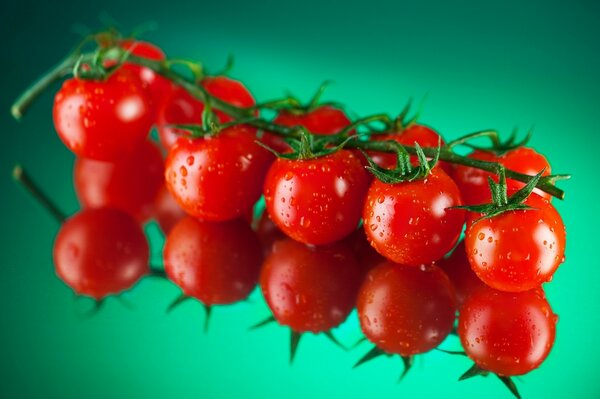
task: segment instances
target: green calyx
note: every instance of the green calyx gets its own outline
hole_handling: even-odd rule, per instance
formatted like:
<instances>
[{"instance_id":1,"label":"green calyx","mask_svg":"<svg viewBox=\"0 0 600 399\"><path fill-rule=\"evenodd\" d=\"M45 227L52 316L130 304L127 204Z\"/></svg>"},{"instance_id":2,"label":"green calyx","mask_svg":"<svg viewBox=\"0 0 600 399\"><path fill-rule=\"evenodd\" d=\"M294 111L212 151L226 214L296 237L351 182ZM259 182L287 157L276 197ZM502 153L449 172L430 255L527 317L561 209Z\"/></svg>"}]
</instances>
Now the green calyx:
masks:
<instances>
[{"instance_id":1,"label":"green calyx","mask_svg":"<svg viewBox=\"0 0 600 399\"><path fill-rule=\"evenodd\" d=\"M430 174L432 169L437 163L439 158L440 148L438 144L438 150L432 159L428 160L421 147L415 142L416 153L418 160L418 165L414 167L411 163L410 156L403 145L395 141L391 140L386 142L389 145L394 147L397 157L397 161L396 168L392 169L386 169L378 165L363 151L362 151L369 164L366 168L379 180L387 184L393 184L413 181L425 178Z\"/></svg>"},{"instance_id":2,"label":"green calyx","mask_svg":"<svg viewBox=\"0 0 600 399\"><path fill-rule=\"evenodd\" d=\"M336 102L322 102L320 101L323 94L326 89L331 83L331 81L324 81L319 87L308 103L302 103L298 98L291 94L289 94L284 98L258 104L251 109L271 109L279 112L283 111L293 115L304 115L314 111L318 108L325 106L333 106L337 108L344 108L343 104Z\"/></svg>"},{"instance_id":3,"label":"green calyx","mask_svg":"<svg viewBox=\"0 0 600 399\"><path fill-rule=\"evenodd\" d=\"M453 208L466 210L482 214L480 218L476 219L473 223L500 215L506 212L514 211L533 210L537 209L524 203L534 190L545 169L541 171L533 177L530 180L525 186L510 196L507 195L507 187L504 167L499 166L499 181L497 184L492 178L488 177L489 184L492 195L492 202L488 204L473 205L467 206L458 206Z\"/></svg>"},{"instance_id":4,"label":"green calyx","mask_svg":"<svg viewBox=\"0 0 600 399\"><path fill-rule=\"evenodd\" d=\"M489 375L490 372L481 368L474 363L468 370L459 377L459 381L463 381L477 376L481 376L485 377ZM521 396L514 382L511 377L506 376L502 376L494 373L490 373L495 375L509 390L517 399L521 399Z\"/></svg>"},{"instance_id":5,"label":"green calyx","mask_svg":"<svg viewBox=\"0 0 600 399\"><path fill-rule=\"evenodd\" d=\"M255 142L271 152L279 158L291 160L307 160L326 156L336 152L343 148L346 143L351 140L356 138L356 136L351 136L336 146L332 146L329 139L327 137L315 135L309 132L304 127L298 126L293 129L293 134L283 139L293 151L283 153L279 152L259 141Z\"/></svg>"}]
</instances>

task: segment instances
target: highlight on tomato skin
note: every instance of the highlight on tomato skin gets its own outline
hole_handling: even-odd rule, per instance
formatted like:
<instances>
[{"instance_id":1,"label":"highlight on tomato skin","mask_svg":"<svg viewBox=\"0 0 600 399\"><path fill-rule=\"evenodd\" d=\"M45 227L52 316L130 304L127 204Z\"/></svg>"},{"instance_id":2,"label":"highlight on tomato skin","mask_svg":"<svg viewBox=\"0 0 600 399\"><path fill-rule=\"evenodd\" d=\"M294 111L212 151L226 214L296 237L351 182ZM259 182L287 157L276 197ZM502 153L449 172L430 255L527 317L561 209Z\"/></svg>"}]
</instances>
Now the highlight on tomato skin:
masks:
<instances>
[{"instance_id":1,"label":"highlight on tomato skin","mask_svg":"<svg viewBox=\"0 0 600 399\"><path fill-rule=\"evenodd\" d=\"M106 162L83 158L78 158L75 163L74 170L74 185L79 200L82 206L88 208L111 207L123 210L140 221L145 221L152 216L156 199L164 180L164 167L162 155L157 145L147 140L140 145L133 153L126 157L113 162Z\"/></svg>"},{"instance_id":2,"label":"highlight on tomato skin","mask_svg":"<svg viewBox=\"0 0 600 399\"><path fill-rule=\"evenodd\" d=\"M427 352L438 346L451 332L454 324L457 303L454 289L447 275L438 267L434 265L418 267L400 265L387 260L369 272L359 291L357 306L361 328L366 338L387 353L408 356Z\"/></svg>"},{"instance_id":3,"label":"highlight on tomato skin","mask_svg":"<svg viewBox=\"0 0 600 399\"><path fill-rule=\"evenodd\" d=\"M86 80L75 78L66 80L54 99L53 117L55 129L65 145L78 156L103 161L115 161L132 153L144 142L154 121L151 100L143 84L132 71L120 68L103 81Z\"/></svg>"},{"instance_id":4,"label":"highlight on tomato skin","mask_svg":"<svg viewBox=\"0 0 600 399\"><path fill-rule=\"evenodd\" d=\"M329 244L340 240L351 234L359 224L363 202L370 180L360 161L351 151L341 150L319 158L297 160L277 159L270 168L264 184L264 193L267 210L271 219L286 235L306 244L321 245Z\"/></svg>"},{"instance_id":5,"label":"highlight on tomato skin","mask_svg":"<svg viewBox=\"0 0 600 399\"><path fill-rule=\"evenodd\" d=\"M481 215L477 214L469 214L465 236L465 245L471 267L480 279L493 288L503 291L518 292L533 289L550 280L560 264L564 262L566 239L565 227L560 215L550 202L533 192L524 203L534 209L511 211L475 222Z\"/></svg>"},{"instance_id":6,"label":"highlight on tomato skin","mask_svg":"<svg viewBox=\"0 0 600 399\"><path fill-rule=\"evenodd\" d=\"M451 178L439 167L434 167L429 175L423 179L392 184L388 184L378 180L373 181L368 191L363 210L364 229L371 244L381 255L399 264L415 266L430 264L440 259L453 248L458 240L464 223L465 213L463 209L448 209L462 204L459 189Z\"/></svg>"},{"instance_id":7,"label":"highlight on tomato skin","mask_svg":"<svg viewBox=\"0 0 600 399\"><path fill-rule=\"evenodd\" d=\"M260 279L260 284L263 295L274 317L279 324L290 327L293 331L318 333L328 331L344 322L355 305L357 294L363 275L350 248L343 243L317 247L308 246L287 238L275 243L271 252L265 260Z\"/></svg>"},{"instance_id":8,"label":"highlight on tomato skin","mask_svg":"<svg viewBox=\"0 0 600 399\"><path fill-rule=\"evenodd\" d=\"M224 221L236 219L246 214L260 197L262 184L274 157L270 152L256 144L256 129L243 125L237 125L223 130L215 137L208 136L203 138L193 139L181 138L169 152L166 161L165 179L167 187L180 207L190 215L209 221Z\"/></svg>"},{"instance_id":9,"label":"highlight on tomato skin","mask_svg":"<svg viewBox=\"0 0 600 399\"><path fill-rule=\"evenodd\" d=\"M205 222L189 216L179 221L168 234L163 251L164 264L167 275L186 295L197 299L206 305L222 305L234 303L245 299L257 284L263 259L260 241L247 223L239 219L226 222Z\"/></svg>"},{"instance_id":10,"label":"highlight on tomato skin","mask_svg":"<svg viewBox=\"0 0 600 399\"><path fill-rule=\"evenodd\" d=\"M180 137L188 134L183 130L168 126L176 124L201 124L204 104L182 87L175 87L163 102L158 112L157 125L161 144L167 150L173 147ZM255 100L246 87L239 81L223 76L205 77L201 83L208 93L225 102L240 107L250 107L255 105ZM213 109L220 123L232 122L232 117L219 110Z\"/></svg>"},{"instance_id":11,"label":"highlight on tomato skin","mask_svg":"<svg viewBox=\"0 0 600 399\"><path fill-rule=\"evenodd\" d=\"M79 295L85 295L99 300L110 295L117 294L130 288L143 276L149 273L149 248L144 234L138 222L122 211L110 208L100 208L98 209L84 209L67 220L62 226L55 240L53 252L54 263L58 276Z\"/></svg>"},{"instance_id":12,"label":"highlight on tomato skin","mask_svg":"<svg viewBox=\"0 0 600 399\"><path fill-rule=\"evenodd\" d=\"M458 334L466 354L482 369L504 376L512 376L525 374L539 367L547 357L554 343L557 317L553 312L541 288L517 293L502 292L487 288L474 293L466 300L459 314Z\"/></svg>"}]
</instances>

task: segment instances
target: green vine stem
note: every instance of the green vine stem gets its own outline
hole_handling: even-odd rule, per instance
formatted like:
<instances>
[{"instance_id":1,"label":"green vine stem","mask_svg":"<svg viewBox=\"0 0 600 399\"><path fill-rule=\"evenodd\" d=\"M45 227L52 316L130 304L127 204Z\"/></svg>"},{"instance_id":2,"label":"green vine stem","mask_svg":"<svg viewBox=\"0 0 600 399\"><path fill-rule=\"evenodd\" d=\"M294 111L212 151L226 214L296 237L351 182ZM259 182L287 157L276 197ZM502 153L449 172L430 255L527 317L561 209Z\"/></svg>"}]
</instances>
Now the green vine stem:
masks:
<instances>
[{"instance_id":1,"label":"green vine stem","mask_svg":"<svg viewBox=\"0 0 600 399\"><path fill-rule=\"evenodd\" d=\"M113 57L148 68L168 79L187 90L190 94L204 102L210 101L212 107L230 115L235 119L246 119L250 118L248 124L260 129L277 135L299 139L300 130L280 125L261 118L253 118L257 106L245 108L234 106L211 95L192 78L187 77L170 68L169 60L159 61L151 60L128 54L117 46L108 50L104 49L104 54L108 54L112 51ZM22 94L13 105L11 112L16 119L20 119L25 113L30 104L53 82L73 72L74 66L82 64L97 64L97 52L89 53L80 55L78 51L74 52ZM370 151L389 152L396 153L398 145L391 142L349 139L348 135L351 131L359 126L377 122L382 123L385 127L380 131L370 131L371 135L376 134L391 133L394 128L393 120L386 115L379 114L359 119L337 135L329 136L315 136L331 144ZM499 163L478 160L459 155L452 151L453 146L465 143L466 139L460 138L441 148L423 147L423 153L428 157L434 158L439 149L439 159L451 163L463 165L498 174ZM565 194L563 190L554 185L555 180L568 179L568 175L543 176L535 187L559 199L564 199ZM526 183L535 177L506 169L506 177ZM474 133L476 137L486 136L496 138L488 131ZM411 154L417 154L417 149L413 146L404 146L407 152ZM263 103L269 106L279 103L275 102Z\"/></svg>"}]
</instances>

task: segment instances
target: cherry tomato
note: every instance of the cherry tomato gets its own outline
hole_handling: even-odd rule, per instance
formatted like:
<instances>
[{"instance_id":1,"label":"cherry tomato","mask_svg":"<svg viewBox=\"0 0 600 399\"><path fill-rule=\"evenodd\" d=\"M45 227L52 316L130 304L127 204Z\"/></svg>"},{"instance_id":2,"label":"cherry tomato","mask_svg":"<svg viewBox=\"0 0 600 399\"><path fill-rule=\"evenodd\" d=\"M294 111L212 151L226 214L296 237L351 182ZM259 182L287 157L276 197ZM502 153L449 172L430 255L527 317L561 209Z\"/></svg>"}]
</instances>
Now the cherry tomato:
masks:
<instances>
[{"instance_id":1,"label":"cherry tomato","mask_svg":"<svg viewBox=\"0 0 600 399\"><path fill-rule=\"evenodd\" d=\"M543 176L551 175L551 167L547 159L541 154L530 148L520 147L505 154L502 158L502 163L506 168L525 174L536 175L544 168ZM507 186L509 190L516 190L521 188L526 184L512 179L507 179ZM549 200L553 197L551 195L536 188L533 192Z\"/></svg>"},{"instance_id":2,"label":"cherry tomato","mask_svg":"<svg viewBox=\"0 0 600 399\"><path fill-rule=\"evenodd\" d=\"M342 110L328 105L324 105L306 113L294 113L284 110L280 112L278 116L274 119L274 123L290 127L299 126L303 126L310 132L314 134L329 135L337 134L352 123Z\"/></svg>"},{"instance_id":3,"label":"cherry tomato","mask_svg":"<svg viewBox=\"0 0 600 399\"><path fill-rule=\"evenodd\" d=\"M397 263L415 266L431 263L441 258L453 248L459 238L465 218L464 210L447 208L462 205L459 191L455 184L440 167L434 167L430 175L423 179L395 184L387 184L375 179L369 189L363 211L364 227L371 245L383 256Z\"/></svg>"},{"instance_id":4,"label":"cherry tomato","mask_svg":"<svg viewBox=\"0 0 600 399\"><path fill-rule=\"evenodd\" d=\"M152 214L155 200L163 183L164 175L163 159L159 148L152 142L146 141L130 155L114 162L106 162L82 158L76 160L74 171L74 180L76 192L82 206L92 208L111 207L123 210L141 221L147 220Z\"/></svg>"},{"instance_id":5,"label":"cherry tomato","mask_svg":"<svg viewBox=\"0 0 600 399\"><path fill-rule=\"evenodd\" d=\"M362 275L351 251L348 247L340 243L322 247L310 247L289 239L284 239L275 243L272 251L265 261L260 279L260 285L265 299L275 318L280 324L288 326L294 331L318 333L330 330L343 322L354 307Z\"/></svg>"},{"instance_id":6,"label":"cherry tomato","mask_svg":"<svg viewBox=\"0 0 600 399\"><path fill-rule=\"evenodd\" d=\"M541 289L517 293L500 292L488 288L480 291L469 297L462 307L459 318L458 333L466 354L481 368L505 376L521 375L536 369L548 355L554 343L556 318Z\"/></svg>"},{"instance_id":7,"label":"cherry tomato","mask_svg":"<svg viewBox=\"0 0 600 399\"><path fill-rule=\"evenodd\" d=\"M480 289L487 287L476 275L471 268L467 256L464 241L461 241L449 256L442 258L437 264L448 276L454 286L459 306L465 301L465 299Z\"/></svg>"},{"instance_id":8,"label":"cherry tomato","mask_svg":"<svg viewBox=\"0 0 600 399\"><path fill-rule=\"evenodd\" d=\"M265 182L264 189L267 210L271 219L284 233L298 241L308 244L320 245L335 242L347 236L355 230L359 223L362 205L368 186L369 178L360 161L351 151L342 150L322 157L304 160L289 160L280 158L275 161L270 169Z\"/></svg>"},{"instance_id":9,"label":"cherry tomato","mask_svg":"<svg viewBox=\"0 0 600 399\"><path fill-rule=\"evenodd\" d=\"M202 120L202 115L204 108L204 104L182 87L177 87L171 91L170 95L165 100L158 114L158 130L161 143L166 150L170 149L181 136L187 134L183 131L172 127L166 127L170 124L200 124ZM204 78L201 83L208 93L225 102L240 107L250 107L255 105L255 101L249 91L241 82L222 76ZM233 120L230 116L218 110L214 110L220 122L223 123Z\"/></svg>"},{"instance_id":10,"label":"cherry tomato","mask_svg":"<svg viewBox=\"0 0 600 399\"><path fill-rule=\"evenodd\" d=\"M565 242L565 228L559 213L547 200L532 193L525 203L536 209L523 211L510 211L494 217L472 222L481 216L473 213L469 218L465 238L465 246L472 269L486 284L498 290L515 292L530 290L551 279L558 266L564 261Z\"/></svg>"},{"instance_id":11,"label":"cherry tomato","mask_svg":"<svg viewBox=\"0 0 600 399\"><path fill-rule=\"evenodd\" d=\"M245 299L257 284L262 262L262 253L259 240L248 224L241 220L217 223L200 221L191 217L185 217L176 224L167 237L163 253L165 270L170 279L183 290L185 295L196 298L206 305L230 304Z\"/></svg>"},{"instance_id":12,"label":"cherry tomato","mask_svg":"<svg viewBox=\"0 0 600 399\"><path fill-rule=\"evenodd\" d=\"M74 78L66 81L55 97L53 115L55 128L64 144L78 156L106 161L114 161L131 153L142 144L149 132L153 122L151 103L146 91L139 79L130 71L121 68L113 73L106 81L93 81Z\"/></svg>"},{"instance_id":13,"label":"cherry tomato","mask_svg":"<svg viewBox=\"0 0 600 399\"><path fill-rule=\"evenodd\" d=\"M374 141L386 141L393 140L403 145L410 146L414 146L416 142L422 147L432 147L437 148L438 144L445 145L445 142L437 132L428 126L417 124L412 124L399 133L372 136ZM396 167L397 163L397 155L392 153L372 152L368 155L370 155L374 162L384 168L391 169ZM452 165L441 161L437 164L447 173L451 173L452 169ZM413 155L411 159L415 164L418 160L417 157Z\"/></svg>"},{"instance_id":14,"label":"cherry tomato","mask_svg":"<svg viewBox=\"0 0 600 399\"><path fill-rule=\"evenodd\" d=\"M166 170L165 174L168 188L177 202L186 213L209 221L220 221L231 220L242 216L252 207L261 195L261 187L269 167L273 160L273 155L255 143L256 130L246 126L238 125L221 131L217 136L195 139L180 139L170 151L166 161Z\"/></svg>"},{"instance_id":15,"label":"cherry tomato","mask_svg":"<svg viewBox=\"0 0 600 399\"><path fill-rule=\"evenodd\" d=\"M441 269L433 265L418 268L396 264L388 261L381 264L369 272L359 292L357 307L361 328L367 339L387 353L409 356L426 352L438 346L451 332L455 320L456 302L454 291L449 279Z\"/></svg>"},{"instance_id":16,"label":"cherry tomato","mask_svg":"<svg viewBox=\"0 0 600 399\"><path fill-rule=\"evenodd\" d=\"M172 89L173 85L168 79L158 74L149 68L140 66L132 63L125 63L124 68L129 69L135 73L146 86L149 91L155 110L157 110L159 106ZM166 56L160 48L151 43L137 40L128 39L120 42L120 46L125 50L130 51L133 55L151 60L160 61L165 60Z\"/></svg>"},{"instance_id":17,"label":"cherry tomato","mask_svg":"<svg viewBox=\"0 0 600 399\"><path fill-rule=\"evenodd\" d=\"M471 158L491 162L498 162L508 169L525 174L534 175L538 173L545 168L543 175L546 176L551 174L551 168L546 158L531 148L521 147L498 156L490 152L480 151L475 151L468 156ZM452 176L460 189L464 202L469 205L487 203L491 201L491 193L488 181L488 176L497 182L498 178L496 174L490 173L476 168L459 165L455 165L453 174ZM511 190L519 189L526 184L512 179L507 179L507 187ZM534 192L550 201L551 195L536 188Z\"/></svg>"},{"instance_id":18,"label":"cherry tomato","mask_svg":"<svg viewBox=\"0 0 600 399\"><path fill-rule=\"evenodd\" d=\"M494 174L476 168L455 164L452 176L460 190L462 198L465 204L470 205L489 203L491 199L491 193L488 180L488 176L494 178ZM500 162L499 158L491 152L479 151L475 151L467 157L474 159L491 162Z\"/></svg>"},{"instance_id":19,"label":"cherry tomato","mask_svg":"<svg viewBox=\"0 0 600 399\"><path fill-rule=\"evenodd\" d=\"M56 238L53 253L55 268L59 277L78 294L92 297L98 300L110 295L119 293L132 287L141 277L149 272L149 249L143 231L137 222L127 214L115 209L107 208L82 210L67 220L62 226Z\"/></svg>"},{"instance_id":20,"label":"cherry tomato","mask_svg":"<svg viewBox=\"0 0 600 399\"><path fill-rule=\"evenodd\" d=\"M168 234L171 230L180 220L186 216L186 214L177 203L164 185L163 184L154 203L153 212L153 217L155 218L164 234Z\"/></svg>"}]
</instances>

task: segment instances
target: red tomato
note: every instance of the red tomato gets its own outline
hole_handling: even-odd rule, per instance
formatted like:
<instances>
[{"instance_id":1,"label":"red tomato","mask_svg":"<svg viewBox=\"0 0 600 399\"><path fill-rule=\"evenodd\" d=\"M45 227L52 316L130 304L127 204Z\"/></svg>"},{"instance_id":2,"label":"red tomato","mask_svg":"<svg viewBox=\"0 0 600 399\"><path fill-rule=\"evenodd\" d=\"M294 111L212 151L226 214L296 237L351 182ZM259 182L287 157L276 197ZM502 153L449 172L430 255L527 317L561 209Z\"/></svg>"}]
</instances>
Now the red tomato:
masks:
<instances>
[{"instance_id":1,"label":"red tomato","mask_svg":"<svg viewBox=\"0 0 600 399\"><path fill-rule=\"evenodd\" d=\"M453 248L459 238L465 218L464 210L447 208L462 205L459 191L455 184L440 167L435 167L430 175L423 179L395 184L387 184L375 179L369 189L363 211L364 227L371 245L383 256L397 263L415 266L431 263L440 259Z\"/></svg>"},{"instance_id":2,"label":"red tomato","mask_svg":"<svg viewBox=\"0 0 600 399\"><path fill-rule=\"evenodd\" d=\"M114 161L131 153L142 144L149 132L153 122L151 103L144 86L132 72L121 68L113 73L106 81L93 81L74 78L66 81L55 97L53 115L55 128L64 144L78 156L106 161Z\"/></svg>"},{"instance_id":3,"label":"red tomato","mask_svg":"<svg viewBox=\"0 0 600 399\"><path fill-rule=\"evenodd\" d=\"M188 214L210 221L220 221L231 220L242 216L253 206L260 196L262 183L273 158L272 154L255 143L256 130L247 126L239 125L221 131L217 136L194 139L182 139L171 149L167 158L165 175L168 188L177 202Z\"/></svg>"},{"instance_id":4,"label":"red tomato","mask_svg":"<svg viewBox=\"0 0 600 399\"><path fill-rule=\"evenodd\" d=\"M362 330L368 340L387 353L409 356L429 351L438 346L451 332L455 320L456 304L455 294L449 279L441 269L434 265L418 268L396 264L388 261L371 270L360 289L357 304L358 313Z\"/></svg>"},{"instance_id":5,"label":"red tomato","mask_svg":"<svg viewBox=\"0 0 600 399\"><path fill-rule=\"evenodd\" d=\"M547 159L541 154L530 148L522 147L506 153L502 158L502 164L507 168L524 174L535 175L545 168L543 176L551 175L551 168ZM507 179L507 185L509 190L518 190L526 184L512 179ZM536 188L534 192L550 201L552 196Z\"/></svg>"},{"instance_id":6,"label":"red tomato","mask_svg":"<svg viewBox=\"0 0 600 399\"><path fill-rule=\"evenodd\" d=\"M475 168L462 165L455 164L452 176L460 190L463 201L467 205L471 205L489 203L491 199L491 193L488 180L488 177L495 177L495 175L480 169ZM492 162L499 162L499 158L491 152L479 151L475 151L467 157L478 160Z\"/></svg>"},{"instance_id":7,"label":"red tomato","mask_svg":"<svg viewBox=\"0 0 600 399\"><path fill-rule=\"evenodd\" d=\"M83 210L67 220L62 226L56 238L53 253L55 268L59 277L79 295L87 295L98 300L110 295L119 293L132 287L141 277L149 272L149 249L142 229L134 219L121 211L108 208Z\"/></svg>"},{"instance_id":8,"label":"red tomato","mask_svg":"<svg viewBox=\"0 0 600 399\"><path fill-rule=\"evenodd\" d=\"M546 158L531 148L522 147L508 152L501 156L497 156L490 152L480 151L475 151L468 156L471 158L491 162L499 162L508 169L525 174L531 175L535 175L545 168L543 175L546 176L551 174L551 168ZM453 177L461 191L465 204L471 205L491 202L491 193L487 177L491 177L494 181L498 182L498 176L480 169L459 165L455 165ZM526 184L512 179L507 179L507 186L511 191L521 188ZM551 195L536 188L534 192L549 200L551 199Z\"/></svg>"},{"instance_id":9,"label":"red tomato","mask_svg":"<svg viewBox=\"0 0 600 399\"><path fill-rule=\"evenodd\" d=\"M165 126L171 124L201 124L204 107L203 103L181 87L175 87L167 98L163 103L158 115L158 130L161 143L166 150L170 149L175 143L180 136L187 134L183 131L175 128ZM255 100L247 89L241 82L222 76L204 78L201 83L208 93L223 101L238 107L250 107L255 105ZM214 110L220 122L223 123L233 120L230 116L218 110Z\"/></svg>"},{"instance_id":10,"label":"red tomato","mask_svg":"<svg viewBox=\"0 0 600 399\"><path fill-rule=\"evenodd\" d=\"M412 124L399 133L372 136L374 141L386 141L393 140L403 145L410 146L414 146L416 142L422 147L430 147L437 148L440 142L442 147L446 143L437 132L431 128L424 125ZM397 155L392 153L373 152L369 154L375 163L384 168L389 169L395 168L397 164ZM452 169L451 165L440 160L439 164L446 173L451 173ZM413 155L410 160L414 163L418 161L417 157Z\"/></svg>"},{"instance_id":11,"label":"red tomato","mask_svg":"<svg viewBox=\"0 0 600 399\"><path fill-rule=\"evenodd\" d=\"M289 239L276 242L271 253L265 261L260 279L260 285L265 299L275 318L280 324L288 326L296 332L309 332L316 333L328 331L342 323L354 307L362 275L350 249L341 243L323 247L310 247Z\"/></svg>"},{"instance_id":12,"label":"red tomato","mask_svg":"<svg viewBox=\"0 0 600 399\"><path fill-rule=\"evenodd\" d=\"M512 211L473 223L480 215L472 214L467 224L465 243L469 261L473 270L486 284L498 290L515 292L530 290L551 279L558 266L564 261L565 242L565 228L559 213L547 200L532 193L525 203L536 209L524 211Z\"/></svg>"},{"instance_id":13,"label":"red tomato","mask_svg":"<svg viewBox=\"0 0 600 399\"><path fill-rule=\"evenodd\" d=\"M159 106L172 89L173 85L170 80L158 74L149 68L140 66L132 63L125 63L124 68L129 69L138 75L140 79L146 86L149 91L152 102L154 103L155 111L157 111ZM120 42L120 46L125 50L131 51L133 55L151 60L160 61L165 60L166 56L160 48L151 43L129 39Z\"/></svg>"},{"instance_id":14,"label":"red tomato","mask_svg":"<svg viewBox=\"0 0 600 399\"><path fill-rule=\"evenodd\" d=\"M471 268L466 253L464 241L461 241L453 251L450 256L444 258L439 261L438 265L449 277L455 289L459 306L465 301L465 299L480 289L487 287L476 275Z\"/></svg>"},{"instance_id":15,"label":"red tomato","mask_svg":"<svg viewBox=\"0 0 600 399\"><path fill-rule=\"evenodd\" d=\"M185 217L176 224L167 237L163 253L165 270L169 278L182 289L185 295L196 298L206 305L217 305L234 303L245 299L256 285L258 280L262 261L262 253L259 240L248 224L240 220L218 223L200 221L191 217Z\"/></svg>"},{"instance_id":16,"label":"red tomato","mask_svg":"<svg viewBox=\"0 0 600 399\"><path fill-rule=\"evenodd\" d=\"M345 149L322 157L304 160L289 160L281 158L277 159L270 169L265 182L264 189L267 210L271 219L284 233L298 241L308 244L320 245L335 242L347 236L355 230L359 223L362 205L368 186L369 178L360 161L354 154Z\"/></svg>"},{"instance_id":17,"label":"red tomato","mask_svg":"<svg viewBox=\"0 0 600 399\"><path fill-rule=\"evenodd\" d=\"M164 185L163 185L159 191L158 195L154 203L153 212L153 217L155 218L164 234L168 234L177 223L180 220L186 216L186 214L177 203Z\"/></svg>"},{"instance_id":18,"label":"red tomato","mask_svg":"<svg viewBox=\"0 0 600 399\"><path fill-rule=\"evenodd\" d=\"M481 368L503 376L521 375L536 369L548 355L554 343L556 318L541 289L517 293L509 293L486 289L478 292L467 299L462 308L459 316L458 333L466 354Z\"/></svg>"},{"instance_id":19,"label":"red tomato","mask_svg":"<svg viewBox=\"0 0 600 399\"><path fill-rule=\"evenodd\" d=\"M146 141L129 156L112 163L82 158L76 160L74 171L74 180L76 192L82 206L92 208L111 207L123 210L141 221L147 220L152 214L155 200L163 183L164 175L163 159L159 148L152 142Z\"/></svg>"},{"instance_id":20,"label":"red tomato","mask_svg":"<svg viewBox=\"0 0 600 399\"><path fill-rule=\"evenodd\" d=\"M298 126L303 126L310 132L314 134L329 135L337 134L352 123L343 111L332 106L324 105L306 113L292 113L284 110L280 112L273 122L282 125L291 127Z\"/></svg>"}]
</instances>

